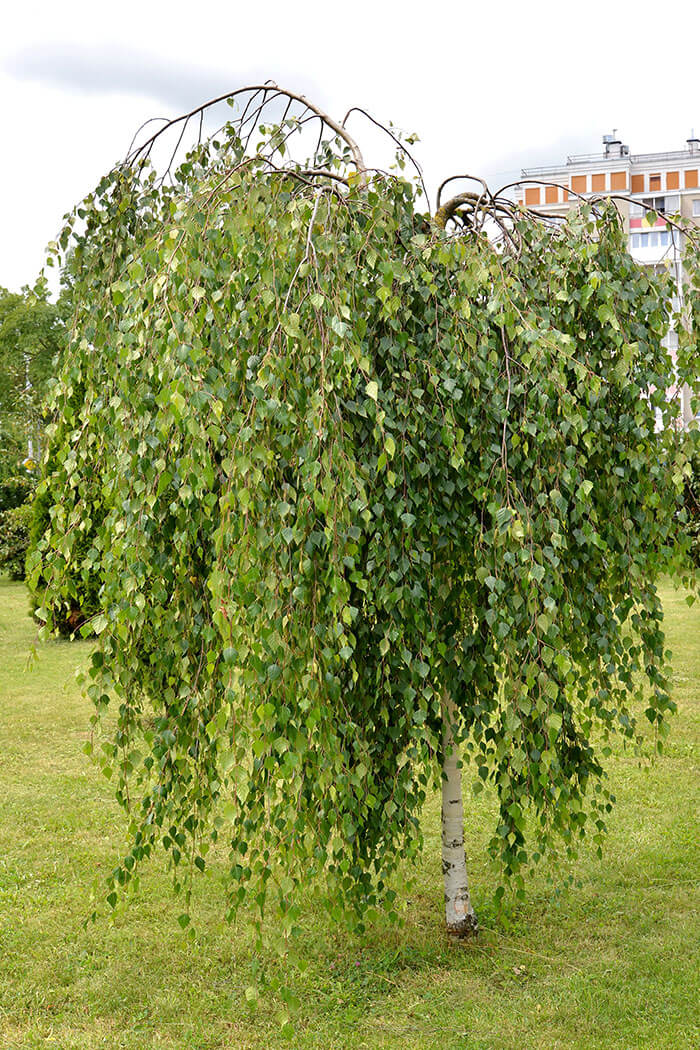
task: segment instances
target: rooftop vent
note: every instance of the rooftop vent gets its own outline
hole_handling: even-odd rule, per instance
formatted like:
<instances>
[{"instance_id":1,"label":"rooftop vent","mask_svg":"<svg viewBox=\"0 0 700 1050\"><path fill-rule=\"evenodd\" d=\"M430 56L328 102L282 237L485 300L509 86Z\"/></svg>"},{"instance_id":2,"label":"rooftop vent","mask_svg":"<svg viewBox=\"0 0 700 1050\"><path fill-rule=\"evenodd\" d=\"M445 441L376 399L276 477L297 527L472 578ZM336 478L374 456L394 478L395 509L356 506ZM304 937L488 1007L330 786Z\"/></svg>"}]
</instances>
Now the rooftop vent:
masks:
<instances>
[{"instance_id":1,"label":"rooftop vent","mask_svg":"<svg viewBox=\"0 0 700 1050\"><path fill-rule=\"evenodd\" d=\"M617 129L613 129L613 134L603 134L604 154L606 158L620 157L629 155L629 147L623 144L621 140L617 137Z\"/></svg>"}]
</instances>

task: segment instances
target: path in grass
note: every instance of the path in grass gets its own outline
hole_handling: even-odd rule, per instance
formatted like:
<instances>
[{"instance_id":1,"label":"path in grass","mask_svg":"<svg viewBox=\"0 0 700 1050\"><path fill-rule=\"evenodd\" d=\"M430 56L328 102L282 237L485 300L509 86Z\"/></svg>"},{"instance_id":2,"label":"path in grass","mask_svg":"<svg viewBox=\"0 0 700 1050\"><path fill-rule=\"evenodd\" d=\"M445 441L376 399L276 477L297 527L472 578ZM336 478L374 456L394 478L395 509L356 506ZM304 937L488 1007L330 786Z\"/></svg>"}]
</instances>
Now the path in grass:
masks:
<instances>
[{"instance_id":1,"label":"path in grass","mask_svg":"<svg viewBox=\"0 0 700 1050\"><path fill-rule=\"evenodd\" d=\"M23 669L34 634L22 586L0 580L0 1046L3 1050L97 1048L213 1050L290 1046L334 1050L393 1047L403 1050L475 1050L693 1048L700 1045L698 1024L697 821L698 780L694 762L700 706L700 603L689 610L682 595L666 588L664 595L679 710L665 754L652 768L640 768L632 755L619 755L611 769L618 802L602 864L586 851L575 870L583 885L556 899L542 874L530 887L530 898L507 918L495 919L488 903L495 884L482 850L489 833L487 799L468 804L467 827L475 901L486 929L475 948L449 949L442 940L437 805L429 806L427 845L404 932L375 928L363 942L326 929L309 913L303 947L307 968L289 959L271 966L294 986L301 1003L291 1044L280 1037L275 999L252 1012L243 993L251 981L251 937L242 922L233 930L221 921L221 896L215 872L201 881L195 913L198 935L193 944L179 931L168 876L157 863L146 872L139 897L114 919L83 929L96 874L106 873L120 850L123 822L107 783L81 751L90 712L72 676L91 650L88 642L42 644L38 665L29 673Z\"/></svg>"}]
</instances>

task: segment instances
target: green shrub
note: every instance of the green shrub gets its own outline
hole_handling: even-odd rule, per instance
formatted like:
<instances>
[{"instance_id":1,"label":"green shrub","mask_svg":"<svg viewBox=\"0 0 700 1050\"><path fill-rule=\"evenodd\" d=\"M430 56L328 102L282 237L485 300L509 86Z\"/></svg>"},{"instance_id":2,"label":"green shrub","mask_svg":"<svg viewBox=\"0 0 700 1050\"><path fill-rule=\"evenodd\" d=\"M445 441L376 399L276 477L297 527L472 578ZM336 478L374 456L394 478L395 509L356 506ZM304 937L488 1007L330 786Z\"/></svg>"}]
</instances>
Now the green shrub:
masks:
<instances>
[{"instance_id":1,"label":"green shrub","mask_svg":"<svg viewBox=\"0 0 700 1050\"><path fill-rule=\"evenodd\" d=\"M32 517L32 506L26 503L0 512L0 570L6 571L13 580L25 580L25 564L29 541L30 524Z\"/></svg>"},{"instance_id":2,"label":"green shrub","mask_svg":"<svg viewBox=\"0 0 700 1050\"><path fill-rule=\"evenodd\" d=\"M693 470L685 485L684 503L687 520L685 528L690 540L690 556L695 565L700 568L700 452L696 452L692 461Z\"/></svg>"},{"instance_id":3,"label":"green shrub","mask_svg":"<svg viewBox=\"0 0 700 1050\"><path fill-rule=\"evenodd\" d=\"M0 478L0 513L20 506L30 501L35 481L28 475L14 476Z\"/></svg>"}]
</instances>

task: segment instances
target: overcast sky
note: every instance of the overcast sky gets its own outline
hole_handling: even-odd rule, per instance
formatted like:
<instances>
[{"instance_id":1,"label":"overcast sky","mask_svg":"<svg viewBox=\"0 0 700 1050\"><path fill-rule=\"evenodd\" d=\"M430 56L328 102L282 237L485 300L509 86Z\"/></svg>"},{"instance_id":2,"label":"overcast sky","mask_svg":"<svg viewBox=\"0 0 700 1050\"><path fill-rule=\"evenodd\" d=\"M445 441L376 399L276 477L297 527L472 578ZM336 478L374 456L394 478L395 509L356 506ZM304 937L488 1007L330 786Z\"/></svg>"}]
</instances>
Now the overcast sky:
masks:
<instances>
[{"instance_id":1,"label":"overcast sky","mask_svg":"<svg viewBox=\"0 0 700 1050\"><path fill-rule=\"evenodd\" d=\"M421 137L415 149L432 190L448 173L479 173L498 185L516 176L522 166L562 161L567 154L598 151L602 134L616 129L634 153L683 148L692 128L700 134L700 77L697 50L700 37L700 4L695 0L667 0L663 5L627 0L594 0L573 5L554 0L409 4L382 0L253 2L198 0L118 0L113 4L79 0L5 4L0 42L0 85L3 157L0 166L0 285L14 289L35 279L42 264L44 244L56 234L63 216L125 152L136 128L149 116L173 116L230 89L269 78L308 95L339 119L354 104ZM379 143L358 121L350 127L364 147L366 163L383 165Z\"/></svg>"}]
</instances>

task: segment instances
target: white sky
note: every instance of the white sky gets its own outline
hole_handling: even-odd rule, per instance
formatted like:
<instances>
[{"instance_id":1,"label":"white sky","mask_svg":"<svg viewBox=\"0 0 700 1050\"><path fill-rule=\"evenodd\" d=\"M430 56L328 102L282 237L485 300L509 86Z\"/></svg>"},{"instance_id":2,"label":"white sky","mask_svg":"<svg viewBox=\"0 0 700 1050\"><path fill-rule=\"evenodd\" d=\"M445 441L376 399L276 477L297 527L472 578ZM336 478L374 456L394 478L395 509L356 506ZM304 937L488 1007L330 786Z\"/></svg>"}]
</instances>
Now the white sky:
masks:
<instances>
[{"instance_id":1,"label":"white sky","mask_svg":"<svg viewBox=\"0 0 700 1050\"><path fill-rule=\"evenodd\" d=\"M695 0L667 0L661 5L639 0L543 0L422 4L359 0L336 4L329 0L264 0L242 4L237 0L117 0L110 4L94 0L27 1L4 5L0 43L0 98L2 158L0 165L0 284L14 290L35 279L43 260L43 247L58 231L62 217L124 153L135 130L147 117L173 116L225 91L268 78L306 94L340 120L353 104L422 137L415 148L432 192L447 174L470 171L498 184L518 176L521 166L560 162L567 154L598 151L602 134L616 128L633 153L683 148L692 128L700 135L700 4ZM367 164L385 164L376 140L359 121L349 126L363 147Z\"/></svg>"}]
</instances>

